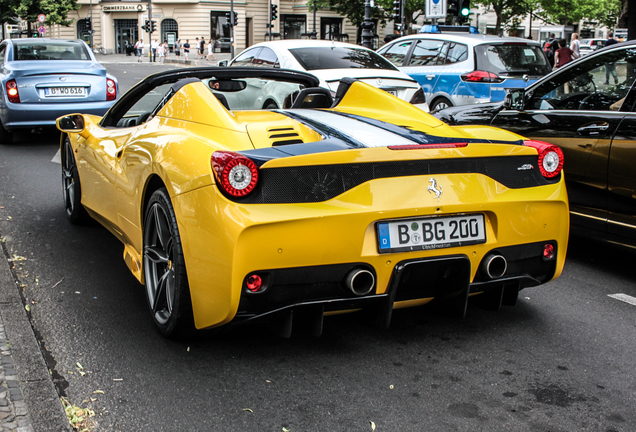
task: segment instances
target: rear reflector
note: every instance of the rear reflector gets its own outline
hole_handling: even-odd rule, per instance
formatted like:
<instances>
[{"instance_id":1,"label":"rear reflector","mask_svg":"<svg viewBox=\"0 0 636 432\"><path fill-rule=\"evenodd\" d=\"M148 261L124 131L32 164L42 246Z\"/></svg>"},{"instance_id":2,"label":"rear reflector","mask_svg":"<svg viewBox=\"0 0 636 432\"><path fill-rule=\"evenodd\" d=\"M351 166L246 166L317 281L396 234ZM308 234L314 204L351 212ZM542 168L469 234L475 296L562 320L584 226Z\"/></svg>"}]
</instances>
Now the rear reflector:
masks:
<instances>
[{"instance_id":1,"label":"rear reflector","mask_svg":"<svg viewBox=\"0 0 636 432\"><path fill-rule=\"evenodd\" d=\"M256 292L262 289L262 279L259 275L255 274L252 274L247 277L246 281L247 289L251 292Z\"/></svg>"},{"instance_id":2,"label":"rear reflector","mask_svg":"<svg viewBox=\"0 0 636 432\"><path fill-rule=\"evenodd\" d=\"M544 246L543 254L543 258L547 260L553 259L555 255L555 249L554 245L550 243L546 243Z\"/></svg>"}]
</instances>

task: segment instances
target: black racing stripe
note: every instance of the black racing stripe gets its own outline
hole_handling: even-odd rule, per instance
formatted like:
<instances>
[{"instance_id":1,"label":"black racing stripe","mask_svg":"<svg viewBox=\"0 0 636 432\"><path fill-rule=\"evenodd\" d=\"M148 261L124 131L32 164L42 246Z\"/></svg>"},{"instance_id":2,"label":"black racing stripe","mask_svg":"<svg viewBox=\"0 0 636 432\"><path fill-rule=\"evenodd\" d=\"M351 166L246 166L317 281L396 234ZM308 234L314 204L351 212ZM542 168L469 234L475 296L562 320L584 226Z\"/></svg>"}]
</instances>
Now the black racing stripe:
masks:
<instances>
[{"instance_id":1,"label":"black racing stripe","mask_svg":"<svg viewBox=\"0 0 636 432\"><path fill-rule=\"evenodd\" d=\"M259 169L259 183L250 195L241 198L227 197L239 203L250 204L309 203L327 201L366 182L376 179L415 176L429 176L445 174L481 174L490 178L511 189L534 187L557 183L561 179L561 174L552 179L546 179L540 173L537 156L524 156L436 159L397 161L301 166Z\"/></svg>"}]
</instances>

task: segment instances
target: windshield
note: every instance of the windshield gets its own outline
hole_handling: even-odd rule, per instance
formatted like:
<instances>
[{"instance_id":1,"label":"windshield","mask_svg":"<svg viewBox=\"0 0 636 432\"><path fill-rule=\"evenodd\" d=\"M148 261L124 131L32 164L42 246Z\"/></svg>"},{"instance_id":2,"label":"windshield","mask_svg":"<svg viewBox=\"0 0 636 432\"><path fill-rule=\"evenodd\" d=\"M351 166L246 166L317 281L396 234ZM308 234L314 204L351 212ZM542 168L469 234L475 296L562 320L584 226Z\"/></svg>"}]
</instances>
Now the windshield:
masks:
<instances>
[{"instance_id":1,"label":"windshield","mask_svg":"<svg viewBox=\"0 0 636 432\"><path fill-rule=\"evenodd\" d=\"M14 40L14 54L15 60L21 61L28 60L82 60L86 61L90 59L89 55L82 43L78 41L63 41L59 40L53 41L24 40L26 41Z\"/></svg>"},{"instance_id":2,"label":"windshield","mask_svg":"<svg viewBox=\"0 0 636 432\"><path fill-rule=\"evenodd\" d=\"M542 76L548 73L552 70L540 46L521 43L505 43L503 44L479 45L475 47L475 52L477 63L477 69L494 73L498 75L522 75L526 74L536 76Z\"/></svg>"},{"instance_id":3,"label":"windshield","mask_svg":"<svg viewBox=\"0 0 636 432\"><path fill-rule=\"evenodd\" d=\"M363 68L378 69L399 70L383 57L376 53L370 50L354 48L332 46L334 47L317 47L289 49L292 54L305 70L336 69Z\"/></svg>"}]
</instances>

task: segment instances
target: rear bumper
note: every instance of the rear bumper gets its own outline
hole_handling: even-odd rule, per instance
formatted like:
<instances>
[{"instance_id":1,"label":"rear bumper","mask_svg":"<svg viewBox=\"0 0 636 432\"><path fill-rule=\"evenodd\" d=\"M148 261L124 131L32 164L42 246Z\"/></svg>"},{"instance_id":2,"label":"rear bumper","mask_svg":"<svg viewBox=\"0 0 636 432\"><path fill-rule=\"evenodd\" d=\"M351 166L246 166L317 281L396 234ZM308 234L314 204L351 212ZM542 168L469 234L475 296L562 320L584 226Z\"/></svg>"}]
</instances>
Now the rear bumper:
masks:
<instances>
[{"instance_id":1,"label":"rear bumper","mask_svg":"<svg viewBox=\"0 0 636 432\"><path fill-rule=\"evenodd\" d=\"M219 326L230 322L261 319L276 313L309 305L323 307L327 311L356 308L362 303L378 302L388 294L396 296L389 301L390 308L420 305L438 295L446 295L451 284L448 279L436 284L446 286L441 294L401 281L398 289L392 292L401 265L409 275L422 266L407 263L430 259L441 260L445 267L451 257L461 257L461 284L467 295L468 287L476 293L510 283L521 288L547 282L561 274L567 247L569 223L567 197L563 179L556 184L522 189L508 189L493 180L477 174L438 176L445 183L446 202L441 205L426 191L428 176L390 178L367 182L327 202L296 204L240 204L229 201L219 193L215 185L197 189L173 198L186 261L196 327L201 328ZM487 242L443 249L388 253L378 251L377 223L385 220L482 212L485 217ZM374 290L363 298L347 294L342 285L343 276L356 265L374 273ZM498 280L485 280L478 270L483 258L495 252L508 258L510 270ZM245 278L256 271L269 274L271 294L248 296L245 290ZM556 258L547 269L540 260L542 242L552 242L557 250ZM433 279L423 274L409 277Z\"/></svg>"},{"instance_id":2,"label":"rear bumper","mask_svg":"<svg viewBox=\"0 0 636 432\"><path fill-rule=\"evenodd\" d=\"M5 129L9 130L45 126L55 126L57 118L72 113L80 112L84 114L89 114L101 116L113 105L115 101L101 101L99 102L89 102L57 103L53 104L49 103L7 103L7 106L0 110L0 118Z\"/></svg>"}]
</instances>

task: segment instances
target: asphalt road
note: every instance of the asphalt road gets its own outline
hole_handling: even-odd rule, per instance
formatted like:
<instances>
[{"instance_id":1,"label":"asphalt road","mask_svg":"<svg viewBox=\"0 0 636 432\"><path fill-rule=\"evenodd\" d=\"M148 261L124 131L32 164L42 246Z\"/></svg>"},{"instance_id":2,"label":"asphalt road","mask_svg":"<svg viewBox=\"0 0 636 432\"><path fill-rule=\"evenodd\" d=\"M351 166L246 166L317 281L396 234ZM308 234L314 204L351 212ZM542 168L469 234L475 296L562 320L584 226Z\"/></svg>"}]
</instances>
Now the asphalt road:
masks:
<instances>
[{"instance_id":1,"label":"asphalt road","mask_svg":"<svg viewBox=\"0 0 636 432\"><path fill-rule=\"evenodd\" d=\"M418 431L636 431L636 307L608 296L621 293L636 297L636 250L572 237L564 274L551 284L522 291L517 306L492 313L471 302L466 320L451 320L428 308L395 311L391 329L383 331L365 325L355 314L327 318L322 338L299 334L283 340L266 328L251 326L183 344L166 340L154 330L141 285L129 273L122 259L123 247L110 233L96 224L78 227L67 222L62 202L60 165L52 161L60 143L54 130L38 134L18 134L15 145L0 145L0 232L11 255L26 258L18 261L18 275L31 311L34 328L46 348L48 368L59 392L74 403L95 409L91 431L283 431ZM124 87L144 76L156 65L111 65Z\"/></svg>"}]
</instances>

